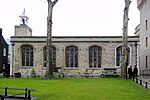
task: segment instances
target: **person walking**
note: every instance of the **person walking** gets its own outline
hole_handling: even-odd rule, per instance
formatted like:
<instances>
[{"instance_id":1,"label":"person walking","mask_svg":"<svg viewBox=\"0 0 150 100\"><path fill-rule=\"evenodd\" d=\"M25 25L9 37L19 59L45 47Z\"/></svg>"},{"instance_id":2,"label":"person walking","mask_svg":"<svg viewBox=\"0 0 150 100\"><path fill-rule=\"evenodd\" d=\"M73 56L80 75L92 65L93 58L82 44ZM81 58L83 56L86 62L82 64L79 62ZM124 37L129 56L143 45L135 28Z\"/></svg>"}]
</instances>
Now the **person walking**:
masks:
<instances>
[{"instance_id":1,"label":"person walking","mask_svg":"<svg viewBox=\"0 0 150 100\"><path fill-rule=\"evenodd\" d=\"M129 79L133 78L132 77L132 67L131 65L128 69Z\"/></svg>"},{"instance_id":2,"label":"person walking","mask_svg":"<svg viewBox=\"0 0 150 100\"><path fill-rule=\"evenodd\" d=\"M137 78L138 74L138 69L136 64L133 71L133 73L135 78Z\"/></svg>"}]
</instances>

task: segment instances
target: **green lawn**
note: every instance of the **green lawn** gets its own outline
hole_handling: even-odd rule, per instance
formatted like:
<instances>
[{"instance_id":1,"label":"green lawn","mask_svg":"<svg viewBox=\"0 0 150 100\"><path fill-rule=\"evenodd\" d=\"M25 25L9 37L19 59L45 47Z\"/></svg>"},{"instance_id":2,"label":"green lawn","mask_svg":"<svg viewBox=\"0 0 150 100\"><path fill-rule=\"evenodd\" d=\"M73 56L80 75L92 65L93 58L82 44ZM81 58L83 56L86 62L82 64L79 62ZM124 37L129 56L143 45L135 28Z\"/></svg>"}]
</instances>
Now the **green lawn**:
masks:
<instances>
[{"instance_id":1,"label":"green lawn","mask_svg":"<svg viewBox=\"0 0 150 100\"><path fill-rule=\"evenodd\" d=\"M38 100L150 100L150 90L146 89L143 87L130 80L119 79L109 78L85 78L65 79L67 78L61 79L53 79L49 80L39 79L17 79L13 78L13 79L0 78L0 87L20 88L26 88L38 90L30 95L38 97ZM0 90L0 94L4 94L4 90Z\"/></svg>"}]
</instances>

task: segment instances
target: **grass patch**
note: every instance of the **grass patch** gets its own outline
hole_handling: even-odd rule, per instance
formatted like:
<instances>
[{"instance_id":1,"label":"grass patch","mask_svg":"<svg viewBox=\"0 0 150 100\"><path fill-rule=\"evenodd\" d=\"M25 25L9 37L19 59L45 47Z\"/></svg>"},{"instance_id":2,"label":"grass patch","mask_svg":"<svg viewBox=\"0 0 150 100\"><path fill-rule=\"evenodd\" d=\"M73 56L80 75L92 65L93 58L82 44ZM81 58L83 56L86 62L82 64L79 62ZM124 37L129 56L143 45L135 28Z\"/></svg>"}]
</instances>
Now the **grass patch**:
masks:
<instances>
[{"instance_id":1,"label":"grass patch","mask_svg":"<svg viewBox=\"0 0 150 100\"><path fill-rule=\"evenodd\" d=\"M22 79L24 78L18 79L0 78L0 87L20 88L26 88L38 90L30 95L38 97L38 100L149 100L150 98L150 90L146 89L141 86L130 80L126 80L106 78L87 78L65 79L67 78L61 79L53 79L49 80L37 79ZM0 89L0 94L3 94L4 92L5 91Z\"/></svg>"}]
</instances>

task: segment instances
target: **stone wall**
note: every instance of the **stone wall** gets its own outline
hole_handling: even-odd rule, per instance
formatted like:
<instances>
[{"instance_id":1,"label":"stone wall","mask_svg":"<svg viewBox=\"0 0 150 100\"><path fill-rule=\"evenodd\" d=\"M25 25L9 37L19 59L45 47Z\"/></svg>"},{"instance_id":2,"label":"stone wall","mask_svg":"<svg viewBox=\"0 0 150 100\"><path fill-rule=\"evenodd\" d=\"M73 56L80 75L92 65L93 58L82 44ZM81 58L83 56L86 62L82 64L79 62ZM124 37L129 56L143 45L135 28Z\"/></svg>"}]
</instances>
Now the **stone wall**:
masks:
<instances>
[{"instance_id":1,"label":"stone wall","mask_svg":"<svg viewBox=\"0 0 150 100\"><path fill-rule=\"evenodd\" d=\"M150 47L150 0L143 0L143 4L141 6L139 10L140 10L140 32L139 30L140 34L140 70L150 69L150 51L149 53ZM146 44L146 37L147 39L147 47ZM147 62L146 59L146 55L147 57ZM145 27L147 26L147 28ZM147 25L146 24L147 22Z\"/></svg>"},{"instance_id":2,"label":"stone wall","mask_svg":"<svg viewBox=\"0 0 150 100\"><path fill-rule=\"evenodd\" d=\"M122 44L121 39L121 37L116 37L116 38L115 42L114 39L115 37L86 37L72 38L66 37L68 38L63 37L59 38L57 37L53 39L53 46L57 47L56 48L56 67L61 67L61 70L64 75L83 75L87 72L86 71L92 75L101 75L103 70L103 68L118 68L118 75L119 73L119 66L116 66L115 62L116 58L115 59L116 48ZM13 73L20 72L21 72L22 76L26 77L31 75L33 68L36 74L36 75L43 76L45 75L45 72L46 68L42 66L44 65L43 60L43 49L46 45L46 36L45 38L35 37L12 37L11 40L11 42L15 43L14 48L14 64ZM65 67L65 48L68 46L77 46L78 48L78 68L71 68ZM102 57L101 68L89 68L89 47L91 47L92 46L98 46L102 48ZM22 66L21 46L23 45L29 45L33 46L34 50L34 64L32 67L28 66ZM138 41L138 37L133 37L129 38L129 47L131 51L131 53L130 58L131 56L130 64L134 66L135 64L136 59L135 58L135 48L134 44Z\"/></svg>"}]
</instances>

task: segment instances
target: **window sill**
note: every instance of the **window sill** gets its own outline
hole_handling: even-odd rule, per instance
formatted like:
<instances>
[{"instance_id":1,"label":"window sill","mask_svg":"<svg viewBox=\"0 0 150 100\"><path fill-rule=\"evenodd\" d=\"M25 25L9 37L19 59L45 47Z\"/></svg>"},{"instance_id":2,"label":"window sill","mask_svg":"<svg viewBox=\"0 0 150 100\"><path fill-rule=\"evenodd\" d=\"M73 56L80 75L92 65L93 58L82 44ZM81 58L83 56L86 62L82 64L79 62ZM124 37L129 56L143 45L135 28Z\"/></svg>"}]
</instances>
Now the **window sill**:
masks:
<instances>
[{"instance_id":1,"label":"window sill","mask_svg":"<svg viewBox=\"0 0 150 100\"><path fill-rule=\"evenodd\" d=\"M102 70L104 68L87 68L87 70Z\"/></svg>"},{"instance_id":2,"label":"window sill","mask_svg":"<svg viewBox=\"0 0 150 100\"><path fill-rule=\"evenodd\" d=\"M65 67L64 70L78 70L80 68L76 67L77 68L72 67Z\"/></svg>"},{"instance_id":3,"label":"window sill","mask_svg":"<svg viewBox=\"0 0 150 100\"><path fill-rule=\"evenodd\" d=\"M32 66L21 66L22 69L32 69L34 67Z\"/></svg>"}]
</instances>

